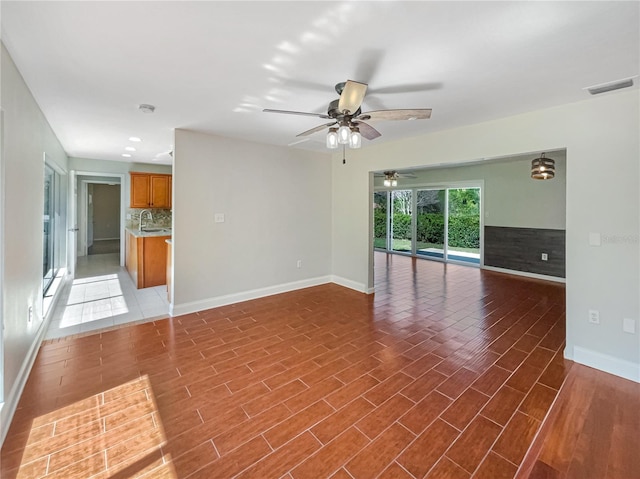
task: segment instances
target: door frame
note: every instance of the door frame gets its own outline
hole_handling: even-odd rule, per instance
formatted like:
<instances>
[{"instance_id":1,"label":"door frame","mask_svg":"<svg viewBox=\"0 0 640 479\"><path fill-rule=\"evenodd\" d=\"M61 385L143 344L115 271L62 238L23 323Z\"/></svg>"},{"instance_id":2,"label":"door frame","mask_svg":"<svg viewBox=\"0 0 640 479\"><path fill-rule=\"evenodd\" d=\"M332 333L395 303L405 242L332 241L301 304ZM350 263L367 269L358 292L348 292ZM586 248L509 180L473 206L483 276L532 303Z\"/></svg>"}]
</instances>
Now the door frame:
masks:
<instances>
[{"instance_id":1,"label":"door frame","mask_svg":"<svg viewBox=\"0 0 640 479\"><path fill-rule=\"evenodd\" d=\"M86 241L86 206L88 198L86 185L90 183L99 184L111 184L115 181L101 180L91 180L79 178L86 176L92 177L113 178L118 178L120 186L120 266L125 266L125 235L126 213L127 200L126 189L126 174L120 173L111 173L84 171L75 171L75 178L81 182L81 186L77 201L78 212L83 211L84 215L80 219L81 224L80 229L80 233L84 235L83 252L85 256L87 252ZM75 260L79 254L77 245L74 249ZM85 224L83 229L82 220ZM82 204L82 211L80 207Z\"/></svg>"}]
</instances>

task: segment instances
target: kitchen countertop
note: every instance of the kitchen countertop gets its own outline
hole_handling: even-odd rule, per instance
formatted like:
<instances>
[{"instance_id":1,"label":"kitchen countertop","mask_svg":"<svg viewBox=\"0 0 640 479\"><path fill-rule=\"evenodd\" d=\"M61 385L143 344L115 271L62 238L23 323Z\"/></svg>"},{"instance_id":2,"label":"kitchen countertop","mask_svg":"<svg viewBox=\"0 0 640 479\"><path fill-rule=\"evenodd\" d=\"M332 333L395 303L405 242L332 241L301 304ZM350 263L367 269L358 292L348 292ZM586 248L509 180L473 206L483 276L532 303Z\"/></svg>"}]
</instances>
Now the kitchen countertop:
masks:
<instances>
[{"instance_id":1,"label":"kitchen countertop","mask_svg":"<svg viewBox=\"0 0 640 479\"><path fill-rule=\"evenodd\" d=\"M168 236L172 236L172 229L170 228L154 227L148 228L154 230L159 230L157 231L140 231L136 228L128 228L127 226L126 231L130 233L136 237L147 237Z\"/></svg>"}]
</instances>

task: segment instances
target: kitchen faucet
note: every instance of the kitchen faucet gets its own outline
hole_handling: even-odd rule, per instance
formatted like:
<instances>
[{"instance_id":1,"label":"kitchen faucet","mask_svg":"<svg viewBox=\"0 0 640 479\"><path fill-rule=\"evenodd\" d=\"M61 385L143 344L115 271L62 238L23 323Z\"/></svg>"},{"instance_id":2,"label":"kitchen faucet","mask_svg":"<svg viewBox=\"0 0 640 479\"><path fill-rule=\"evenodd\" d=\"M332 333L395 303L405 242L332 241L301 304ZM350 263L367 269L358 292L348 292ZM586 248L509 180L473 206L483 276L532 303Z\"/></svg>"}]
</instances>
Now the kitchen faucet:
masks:
<instances>
[{"instance_id":1,"label":"kitchen faucet","mask_svg":"<svg viewBox=\"0 0 640 479\"><path fill-rule=\"evenodd\" d=\"M148 213L150 223L151 222L153 222L153 218L151 210L147 209L145 209L140 212L139 223L139 229L140 233L142 230L143 224L142 226L143 217L145 212ZM143 226L148 226L148 224L147 224Z\"/></svg>"}]
</instances>

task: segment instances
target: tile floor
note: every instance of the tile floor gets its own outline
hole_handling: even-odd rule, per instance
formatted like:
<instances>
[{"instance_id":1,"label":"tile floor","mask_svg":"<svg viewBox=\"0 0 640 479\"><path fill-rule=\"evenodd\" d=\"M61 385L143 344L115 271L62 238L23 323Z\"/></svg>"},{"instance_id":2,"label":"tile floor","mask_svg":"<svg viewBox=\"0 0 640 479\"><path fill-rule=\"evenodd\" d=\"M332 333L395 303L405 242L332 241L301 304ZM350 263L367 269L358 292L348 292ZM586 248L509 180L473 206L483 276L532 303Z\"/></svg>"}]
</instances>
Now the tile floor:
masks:
<instances>
[{"instance_id":1,"label":"tile floor","mask_svg":"<svg viewBox=\"0 0 640 479\"><path fill-rule=\"evenodd\" d=\"M565 333L564 286L464 267L376 253L376 295L366 295L332 284L324 285L191 314L80 337L45 341L34 364L2 451L2 478L234 478L462 478L513 478L565 378L569 366L562 356Z\"/></svg>"},{"instance_id":2,"label":"tile floor","mask_svg":"<svg viewBox=\"0 0 640 479\"><path fill-rule=\"evenodd\" d=\"M63 290L54 310L45 338L51 339L108 328L125 324L150 320L155 318L168 316L169 304L167 300L166 285L138 290L125 269L119 265L120 255L116 253L79 257L74 281Z\"/></svg>"}]
</instances>

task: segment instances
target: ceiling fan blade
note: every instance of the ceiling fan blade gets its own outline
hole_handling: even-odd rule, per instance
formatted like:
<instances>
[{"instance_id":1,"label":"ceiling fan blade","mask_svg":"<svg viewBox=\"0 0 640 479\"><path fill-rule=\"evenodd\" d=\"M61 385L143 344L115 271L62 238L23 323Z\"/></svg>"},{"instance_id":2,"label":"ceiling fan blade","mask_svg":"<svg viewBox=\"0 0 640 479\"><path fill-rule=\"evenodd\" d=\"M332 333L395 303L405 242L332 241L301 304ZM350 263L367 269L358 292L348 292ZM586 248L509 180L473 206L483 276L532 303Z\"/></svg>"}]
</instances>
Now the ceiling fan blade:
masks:
<instances>
[{"instance_id":1,"label":"ceiling fan blade","mask_svg":"<svg viewBox=\"0 0 640 479\"><path fill-rule=\"evenodd\" d=\"M368 140L372 140L376 138L381 136L381 133L371 126L361 121L356 121L358 122L354 122L357 126L362 136Z\"/></svg>"},{"instance_id":2,"label":"ceiling fan blade","mask_svg":"<svg viewBox=\"0 0 640 479\"><path fill-rule=\"evenodd\" d=\"M302 112L283 110L267 109L263 109L263 112L274 113L287 114L303 116L308 116L326 119L329 119L332 118L325 114L321 114L308 112Z\"/></svg>"},{"instance_id":3,"label":"ceiling fan blade","mask_svg":"<svg viewBox=\"0 0 640 479\"><path fill-rule=\"evenodd\" d=\"M337 124L335 121L333 122L318 126L303 132L295 136L297 136L297 137L310 135L314 133L322 130L330 126Z\"/></svg>"},{"instance_id":4,"label":"ceiling fan blade","mask_svg":"<svg viewBox=\"0 0 640 479\"><path fill-rule=\"evenodd\" d=\"M429 119L431 116L432 109L396 109L392 110L381 110L366 112L359 115L357 119L360 120L406 120Z\"/></svg>"},{"instance_id":5,"label":"ceiling fan blade","mask_svg":"<svg viewBox=\"0 0 640 479\"><path fill-rule=\"evenodd\" d=\"M349 80L348 79L343 88L339 101L338 108L340 112L344 112L346 110L352 114L356 112L362 103L367 89L367 84Z\"/></svg>"},{"instance_id":6,"label":"ceiling fan blade","mask_svg":"<svg viewBox=\"0 0 640 479\"><path fill-rule=\"evenodd\" d=\"M375 88L370 90L369 92L375 94L384 94L405 93L424 92L422 91L436 90L442 88L442 83L438 82L434 82L430 83L420 83L400 85L385 87Z\"/></svg>"}]
</instances>

